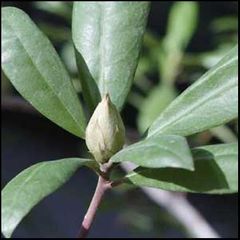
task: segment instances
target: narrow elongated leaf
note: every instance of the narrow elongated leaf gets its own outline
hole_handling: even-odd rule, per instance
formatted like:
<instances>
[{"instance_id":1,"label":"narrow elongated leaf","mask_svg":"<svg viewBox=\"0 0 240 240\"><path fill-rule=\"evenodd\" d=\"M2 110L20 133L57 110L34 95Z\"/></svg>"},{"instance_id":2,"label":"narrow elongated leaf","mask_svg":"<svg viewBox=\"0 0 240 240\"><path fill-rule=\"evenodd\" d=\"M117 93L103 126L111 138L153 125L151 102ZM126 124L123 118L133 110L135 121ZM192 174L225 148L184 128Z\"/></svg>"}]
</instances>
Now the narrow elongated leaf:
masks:
<instances>
[{"instance_id":1,"label":"narrow elongated leaf","mask_svg":"<svg viewBox=\"0 0 240 240\"><path fill-rule=\"evenodd\" d=\"M182 192L194 192L214 194L220 194L238 192L238 147L236 142L231 144L222 144L206 146L193 149L193 153L195 164L195 171L190 171L182 169L160 169L138 168L134 171L128 174L126 178L126 182L141 186L145 186L163 189L166 190Z\"/></svg>"},{"instance_id":2,"label":"narrow elongated leaf","mask_svg":"<svg viewBox=\"0 0 240 240\"><path fill-rule=\"evenodd\" d=\"M98 87L89 70L81 54L75 49L74 51L75 53L75 57L77 65L79 76L82 88L83 97L87 104L89 109L89 114L91 115L97 105L101 100L100 92L99 91Z\"/></svg>"},{"instance_id":3,"label":"narrow elongated leaf","mask_svg":"<svg viewBox=\"0 0 240 240\"><path fill-rule=\"evenodd\" d=\"M171 7L169 18L168 20L167 33L163 40L162 45L158 54L159 64L161 75L162 81L168 83L172 84L176 78L179 71L179 67L181 63L184 52L192 37L197 25L198 13L198 2L189 2L181 1L173 4L172 9Z\"/></svg>"},{"instance_id":4,"label":"narrow elongated leaf","mask_svg":"<svg viewBox=\"0 0 240 240\"><path fill-rule=\"evenodd\" d=\"M76 48L85 61L93 78L97 83L102 97L108 92L113 102L119 109L122 107L131 85L137 65L143 34L145 30L149 9L150 2L135 2L131 1L127 2L90 2L81 2L74 2L72 26L73 34L73 40Z\"/></svg>"},{"instance_id":5,"label":"narrow elongated leaf","mask_svg":"<svg viewBox=\"0 0 240 240\"><path fill-rule=\"evenodd\" d=\"M85 119L83 113L82 108L69 76L52 45L46 37L22 10L12 7L6 7L2 9L2 67L5 73L12 83L22 96L28 100L35 108L48 118L60 126L77 136L84 137Z\"/></svg>"},{"instance_id":6,"label":"narrow elongated leaf","mask_svg":"<svg viewBox=\"0 0 240 240\"><path fill-rule=\"evenodd\" d=\"M66 182L74 173L79 167L90 164L94 160L87 159L71 158L53 161L43 162L34 165L26 169L18 175L6 185L2 191L2 210L1 214L2 220L2 232L5 237L11 237L14 230L20 222L30 211L33 207L39 203L42 199L50 194L56 190Z\"/></svg>"},{"instance_id":7,"label":"narrow elongated leaf","mask_svg":"<svg viewBox=\"0 0 240 240\"><path fill-rule=\"evenodd\" d=\"M112 162L118 162L129 161L134 163L140 166L152 168L161 168L165 167L182 168L190 170L194 170L193 162L190 150L186 140L184 137L172 135L159 135L159 136L151 138L146 139L135 144L129 146L114 155L111 159Z\"/></svg>"},{"instance_id":8,"label":"narrow elongated leaf","mask_svg":"<svg viewBox=\"0 0 240 240\"><path fill-rule=\"evenodd\" d=\"M149 137L160 133L169 134L174 134L186 136L223 124L233 119L237 118L238 114L238 47L235 47L214 67L204 75L196 82L186 90L170 104L167 108L155 121L149 129L148 135Z\"/></svg>"},{"instance_id":9,"label":"narrow elongated leaf","mask_svg":"<svg viewBox=\"0 0 240 240\"><path fill-rule=\"evenodd\" d=\"M198 3L196 2L186 2L182 1L180 2L176 2L171 9L169 19L168 18L167 34L164 40L165 45L169 51L177 51L183 51L186 47L192 37L197 25L198 7Z\"/></svg>"}]
</instances>

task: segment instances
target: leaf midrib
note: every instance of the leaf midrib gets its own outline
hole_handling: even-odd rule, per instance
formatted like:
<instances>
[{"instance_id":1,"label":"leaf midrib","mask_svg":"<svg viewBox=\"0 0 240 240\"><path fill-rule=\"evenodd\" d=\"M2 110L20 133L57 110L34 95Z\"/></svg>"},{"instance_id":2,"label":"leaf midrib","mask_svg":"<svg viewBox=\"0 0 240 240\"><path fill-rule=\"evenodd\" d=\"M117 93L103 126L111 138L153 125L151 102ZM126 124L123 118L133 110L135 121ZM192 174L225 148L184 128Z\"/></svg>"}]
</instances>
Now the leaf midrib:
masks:
<instances>
[{"instance_id":1,"label":"leaf midrib","mask_svg":"<svg viewBox=\"0 0 240 240\"><path fill-rule=\"evenodd\" d=\"M16 202L17 196L18 196L20 191L22 190L23 186L25 186L32 177L36 175L39 171L41 169L46 166L47 163L42 163L41 165L39 164L41 166L36 166L36 170L35 168L34 171L22 182L18 188L14 198L11 202L12 202L10 207L7 208L9 209L13 209L13 205L14 207ZM9 214L8 220L6 222L8 223L10 219L11 219L14 214L12 213L13 214ZM3 191L3 196L1 197L4 197L4 193Z\"/></svg>"},{"instance_id":2,"label":"leaf midrib","mask_svg":"<svg viewBox=\"0 0 240 240\"><path fill-rule=\"evenodd\" d=\"M152 147L156 147L160 150L162 149L167 151L174 156L183 161L180 161L183 163L184 162L184 159L179 155L176 153L172 151L168 148L165 146L161 144L156 144L154 143L142 146L143 143L140 144L142 145L135 146L126 150L127 151L131 151L129 152L136 150L137 148ZM124 154L123 152L122 154ZM126 159L125 161L127 161Z\"/></svg>"},{"instance_id":3,"label":"leaf midrib","mask_svg":"<svg viewBox=\"0 0 240 240\"><path fill-rule=\"evenodd\" d=\"M104 82L104 69L103 71L104 63L104 56L103 37L101 36L104 36L104 24L103 24L105 19L103 14L104 12L102 8L101 3L98 3L99 7L99 23L98 28L99 26L99 30L98 49L98 63L99 67L98 74L98 80L95 80L99 82L100 95L101 94L102 96L102 92L106 92L105 91L106 84Z\"/></svg>"},{"instance_id":4,"label":"leaf midrib","mask_svg":"<svg viewBox=\"0 0 240 240\"><path fill-rule=\"evenodd\" d=\"M230 89L236 85L237 87L237 82L231 82L230 84L226 85L224 85L221 89L221 87L217 90L212 93L211 91L210 94L206 95L208 96L202 100L201 99L194 104L189 108L187 108L187 110L181 112L178 117L171 121L166 123L167 124L160 126L162 127L157 128L148 135L148 137L155 135L158 131L163 132L164 129L168 129L166 128L170 126L169 125L175 124L181 120L186 115L192 112L200 105L204 104L208 101L214 97L215 97L221 93L222 92L224 92Z\"/></svg>"},{"instance_id":5,"label":"leaf midrib","mask_svg":"<svg viewBox=\"0 0 240 240\"><path fill-rule=\"evenodd\" d=\"M56 97L56 98L59 102L72 118L76 125L81 128L82 133L84 133L84 131L82 127L78 123L78 122L75 117L65 106L61 99L58 96L58 95L52 87L46 80L44 76L42 75L40 70L38 69L38 65L34 63L34 61L26 48L21 40L20 36L17 33L17 32L11 23L10 23L6 21L7 25L11 28L14 34L17 38L16 38L27 54L35 69L36 69L40 76L46 84Z\"/></svg>"},{"instance_id":6,"label":"leaf midrib","mask_svg":"<svg viewBox=\"0 0 240 240\"><path fill-rule=\"evenodd\" d=\"M135 175L138 175L146 171L149 171L154 170L156 169L145 168L145 169L135 172L134 171L128 175L124 176L127 178L131 177ZM232 154L216 154L212 157L214 158L218 157L231 156L236 156L238 155L234 153ZM202 160L206 160L211 161L212 158L208 157L194 157L194 160L197 161Z\"/></svg>"}]
</instances>

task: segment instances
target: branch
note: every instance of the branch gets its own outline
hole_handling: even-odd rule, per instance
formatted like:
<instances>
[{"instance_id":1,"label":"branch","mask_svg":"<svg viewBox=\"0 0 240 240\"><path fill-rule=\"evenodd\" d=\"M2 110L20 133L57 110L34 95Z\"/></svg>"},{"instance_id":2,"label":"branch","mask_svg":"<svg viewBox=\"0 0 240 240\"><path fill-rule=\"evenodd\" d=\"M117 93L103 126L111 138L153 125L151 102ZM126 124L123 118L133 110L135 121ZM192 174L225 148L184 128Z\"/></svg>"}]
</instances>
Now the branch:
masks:
<instances>
[{"instance_id":1,"label":"branch","mask_svg":"<svg viewBox=\"0 0 240 240\"><path fill-rule=\"evenodd\" d=\"M78 235L78 238L86 238L89 232L94 219L96 214L96 212L101 202L104 195L105 191L111 187L109 184L110 183L101 176L99 176L98 182L94 195L92 199L89 207L82 223L80 231Z\"/></svg>"},{"instance_id":2,"label":"branch","mask_svg":"<svg viewBox=\"0 0 240 240\"><path fill-rule=\"evenodd\" d=\"M143 187L142 189L147 196L152 200L159 205L164 207L182 224L190 235L195 238L221 238L210 225L206 221L197 210L185 197L185 196L180 194L176 194L169 192L161 190L151 188Z\"/></svg>"},{"instance_id":3,"label":"branch","mask_svg":"<svg viewBox=\"0 0 240 240\"><path fill-rule=\"evenodd\" d=\"M160 206L164 206L169 213L170 213L183 224L188 233L197 238L219 238L219 235L211 227L201 215L182 194L169 192L158 189L149 188L145 187L140 187L145 194L153 201ZM82 224L80 232L78 237L82 238L86 237L88 233L95 216L98 207L106 190L110 187L103 178L99 176L99 181L94 195L89 207ZM1 101L1 110L13 111L34 114L38 113L32 106L21 98L20 97L4 96ZM135 142L139 137L138 133L134 130L128 128L128 139L131 139L131 142ZM120 165L128 172L132 170L132 166L130 166L126 163Z\"/></svg>"},{"instance_id":4,"label":"branch","mask_svg":"<svg viewBox=\"0 0 240 240\"><path fill-rule=\"evenodd\" d=\"M141 190L153 201L160 206L164 207L167 211L171 214L184 226L186 230L192 237L197 238L221 238L216 232L206 221L190 202L186 199L185 194L179 193L170 192L158 189L145 187L140 187ZM128 163L122 163L122 168L128 172L132 170L133 166Z\"/></svg>"}]
</instances>

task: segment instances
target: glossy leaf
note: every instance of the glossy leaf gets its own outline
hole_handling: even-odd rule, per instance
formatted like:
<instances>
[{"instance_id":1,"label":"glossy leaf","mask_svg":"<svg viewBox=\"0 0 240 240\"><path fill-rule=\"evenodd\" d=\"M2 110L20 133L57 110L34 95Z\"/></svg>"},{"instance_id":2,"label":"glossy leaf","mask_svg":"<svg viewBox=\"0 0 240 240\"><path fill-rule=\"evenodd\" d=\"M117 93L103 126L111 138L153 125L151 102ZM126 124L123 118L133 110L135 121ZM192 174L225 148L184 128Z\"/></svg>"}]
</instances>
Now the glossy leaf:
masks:
<instances>
[{"instance_id":1,"label":"glossy leaf","mask_svg":"<svg viewBox=\"0 0 240 240\"><path fill-rule=\"evenodd\" d=\"M6 238L10 238L14 230L23 218L29 213L32 208L36 205L44 198L56 190L66 182L74 173L79 167L90 164L93 160L86 159L72 158L65 159L38 163L28 168L23 171L7 184L2 191L2 210L1 214L2 220L2 232Z\"/></svg>"},{"instance_id":2,"label":"glossy leaf","mask_svg":"<svg viewBox=\"0 0 240 240\"><path fill-rule=\"evenodd\" d=\"M194 169L193 162L190 150L186 140L184 137L172 135L159 135L159 136L151 138L146 139L139 142L131 145L125 148L116 154L111 158L111 161L116 163L117 162L129 161L143 167L154 168L172 167L173 168L182 168L192 170Z\"/></svg>"},{"instance_id":3,"label":"glossy leaf","mask_svg":"<svg viewBox=\"0 0 240 240\"><path fill-rule=\"evenodd\" d=\"M93 78L97 83L102 97L108 92L112 100L119 110L122 107L130 88L134 76L142 43L143 34L145 30L149 9L150 2L119 2L93 2L90 4L87 2L74 2L72 27L73 33L73 40L76 48L85 61Z\"/></svg>"},{"instance_id":4,"label":"glossy leaf","mask_svg":"<svg viewBox=\"0 0 240 240\"><path fill-rule=\"evenodd\" d=\"M160 169L138 168L134 171L128 174L126 178L126 182L139 186L144 186L158 188L171 191L184 192L194 192L214 194L223 194L237 192L238 190L238 147L236 142L231 144L220 144L200 147L193 149L193 153L195 169L194 171L190 171L182 169L174 169L168 168L164 169Z\"/></svg>"},{"instance_id":5,"label":"glossy leaf","mask_svg":"<svg viewBox=\"0 0 240 240\"><path fill-rule=\"evenodd\" d=\"M138 119L138 127L141 133L145 133L144 132L154 121L159 115L162 111L164 111L167 106L176 98L177 94L174 88L170 86L162 84L161 83L158 87L154 88L144 100L140 107L140 109Z\"/></svg>"},{"instance_id":6,"label":"glossy leaf","mask_svg":"<svg viewBox=\"0 0 240 240\"><path fill-rule=\"evenodd\" d=\"M3 70L12 83L22 96L28 100L33 106L49 119L73 134L80 137L84 137L85 120L82 108L69 76L55 50L47 38L37 27L31 20L22 10L12 7L6 7L2 9L2 66Z\"/></svg>"},{"instance_id":7,"label":"glossy leaf","mask_svg":"<svg viewBox=\"0 0 240 240\"><path fill-rule=\"evenodd\" d=\"M149 129L148 137L161 133L168 134L173 134L185 136L206 130L225 123L233 119L237 118L238 114L238 47L235 47L214 67L200 78L198 81L193 84L171 103L167 108L155 121Z\"/></svg>"}]
</instances>

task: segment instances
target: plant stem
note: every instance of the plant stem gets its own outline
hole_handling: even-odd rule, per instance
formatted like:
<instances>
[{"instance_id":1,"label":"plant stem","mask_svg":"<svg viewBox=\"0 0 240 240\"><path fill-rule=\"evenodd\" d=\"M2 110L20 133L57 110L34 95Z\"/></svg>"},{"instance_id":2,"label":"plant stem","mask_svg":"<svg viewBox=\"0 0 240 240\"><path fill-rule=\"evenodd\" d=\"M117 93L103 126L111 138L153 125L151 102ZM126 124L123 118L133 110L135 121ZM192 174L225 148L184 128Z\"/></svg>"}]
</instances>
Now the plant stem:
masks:
<instances>
[{"instance_id":1,"label":"plant stem","mask_svg":"<svg viewBox=\"0 0 240 240\"><path fill-rule=\"evenodd\" d=\"M94 219L96 214L96 212L100 204L106 190L110 188L111 188L111 186L108 181L101 176L99 176L98 181L98 182L94 195L92 199L89 207L82 223L81 228L79 233L78 238L86 238L88 234Z\"/></svg>"}]
</instances>

